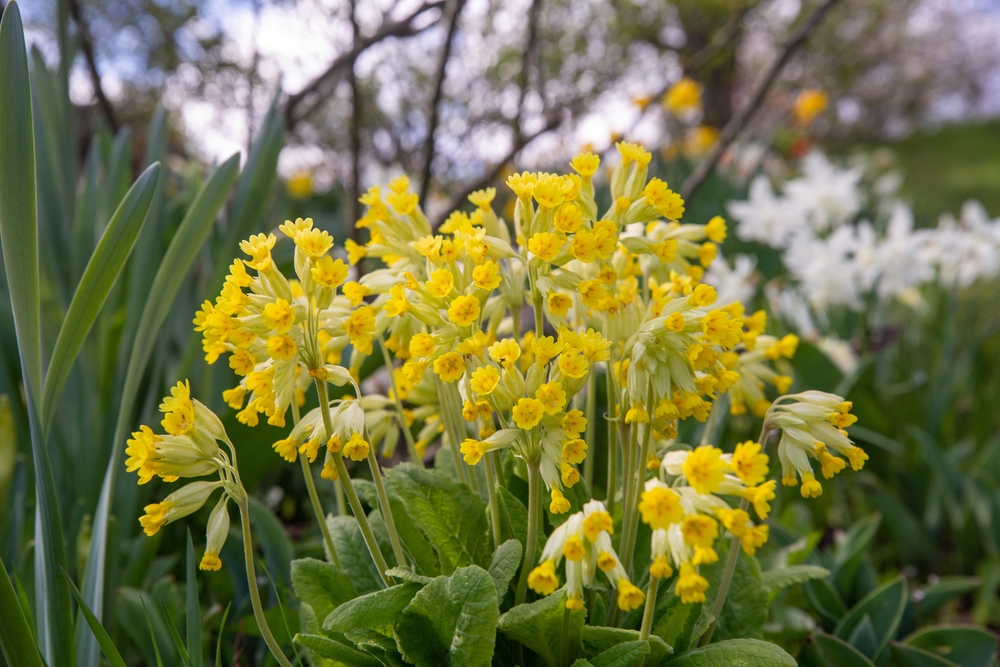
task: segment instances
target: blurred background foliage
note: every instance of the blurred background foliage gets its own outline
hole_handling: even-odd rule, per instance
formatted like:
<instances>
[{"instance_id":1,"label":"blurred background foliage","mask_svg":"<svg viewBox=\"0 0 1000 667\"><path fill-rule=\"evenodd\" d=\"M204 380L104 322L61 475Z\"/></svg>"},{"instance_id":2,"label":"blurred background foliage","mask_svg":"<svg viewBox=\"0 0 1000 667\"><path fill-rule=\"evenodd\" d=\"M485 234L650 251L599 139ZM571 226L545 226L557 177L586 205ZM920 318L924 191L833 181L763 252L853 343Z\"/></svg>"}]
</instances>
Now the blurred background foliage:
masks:
<instances>
[{"instance_id":1,"label":"blurred background foliage","mask_svg":"<svg viewBox=\"0 0 1000 667\"><path fill-rule=\"evenodd\" d=\"M514 167L558 169L584 144L603 152L619 137L660 149L656 167L670 183L683 183L713 144L690 141L693 130L724 128L743 110L788 39L820 3L790 0L564 1L443 0L423 4L385 0L325 1L40 0L23 7L31 53L42 277L43 351L48 356L86 261L134 178L155 160L166 166L139 241L97 321L58 402L49 448L71 579L81 583L101 550L106 575L79 587L103 608L104 623L129 664L158 664L148 637L152 631L164 665L182 664L169 627L185 617L185 524L201 533L208 510L146 539L135 520L154 488L118 482L124 430L151 418L166 387L185 376L220 415L240 447L243 480L252 493L268 575L288 597L291 558L323 555L319 534L303 504L305 483L270 450L277 429L246 429L220 400L221 390L232 383L230 369L205 366L190 320L200 301L216 291L239 239L298 216L311 216L340 241L354 233L358 192L405 170L424 194L429 215L444 216L474 188L497 184ZM927 288L927 313L900 308L886 322L850 315L830 324L862 360L853 374L841 371L825 354L805 341L793 361L797 386L846 393L861 421L852 434L872 456L864 475L839 477L810 509L792 493L779 495L774 552L805 539L817 564L853 545L851 577L831 583L847 605L899 574L933 585L942 577L969 575L933 614L1000 627L1000 293L995 282L952 292ZM1000 212L1000 127L986 118L1000 109L995 83L1000 17L984 3L907 0L842 0L790 58L740 135L741 146L758 146L767 160L790 164L812 144L845 158L888 150L919 221L928 222L974 198ZM11 312L5 299L0 315L0 552L24 601L36 599L33 555L35 476ZM224 664L265 664L249 605L236 539L222 552L223 570L199 575L207 652L220 645ZM740 173L739 156L729 153L688 203L686 216L699 221L725 212L725 201L746 198L748 173ZM772 606L771 637L794 644L815 628L795 613L800 607L827 624L816 592L788 589ZM134 345L158 271L179 271L176 295L169 294L145 359L128 384ZM659 101L683 73L703 85L701 109L689 119L669 113ZM826 90L831 108L805 131L793 128L791 104L803 87ZM203 226L206 236L182 266L160 266L184 220ZM730 236L721 252L756 254L759 280L783 279L775 251ZM760 421L744 415L716 425L716 440L728 443L755 437ZM294 604L272 598L273 628L297 631ZM93 539L102 487L110 493L106 547ZM335 505L330 485L320 485L324 507ZM927 593L914 584L909 601Z\"/></svg>"}]
</instances>

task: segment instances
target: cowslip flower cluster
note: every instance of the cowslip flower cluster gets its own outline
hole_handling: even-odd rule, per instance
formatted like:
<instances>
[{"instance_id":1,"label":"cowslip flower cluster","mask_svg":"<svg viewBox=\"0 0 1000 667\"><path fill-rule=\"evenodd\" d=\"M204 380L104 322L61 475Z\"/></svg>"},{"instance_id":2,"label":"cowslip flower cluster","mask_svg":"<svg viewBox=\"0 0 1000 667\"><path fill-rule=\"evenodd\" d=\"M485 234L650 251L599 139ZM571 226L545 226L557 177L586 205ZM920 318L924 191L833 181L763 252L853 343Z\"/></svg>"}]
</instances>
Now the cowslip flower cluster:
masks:
<instances>
[{"instance_id":1,"label":"cowslip flower cluster","mask_svg":"<svg viewBox=\"0 0 1000 667\"><path fill-rule=\"evenodd\" d=\"M645 593L631 582L612 544L613 522L603 503L593 500L584 505L581 511L570 515L549 537L543 549L542 562L529 574L528 585L540 595L551 595L559 587L559 578L556 570L565 556L566 561L565 572L567 583L566 608L573 610L583 609L582 595L584 586L590 586L598 568L604 573L608 580L617 590L617 604L622 611L629 611L640 606L645 598Z\"/></svg>"},{"instance_id":2,"label":"cowslip flower cluster","mask_svg":"<svg viewBox=\"0 0 1000 667\"><path fill-rule=\"evenodd\" d=\"M808 391L781 397L770 407L764 423L782 431L777 453L782 467L782 485L798 486L801 479L800 493L804 497L818 497L822 492L822 485L816 478L810 457L819 463L822 476L828 480L849 466L856 471L861 470L869 456L850 440L845 429L857 421L857 417L849 413L853 405L838 395L817 391Z\"/></svg>"},{"instance_id":3,"label":"cowslip flower cluster","mask_svg":"<svg viewBox=\"0 0 1000 667\"><path fill-rule=\"evenodd\" d=\"M146 505L139 520L147 537L155 535L162 527L199 510L217 488L224 492L209 517L206 549L200 564L201 570L217 570L221 568L219 553L229 533L228 503L230 499L239 502L246 497L235 466L235 452L220 420L208 407L191 397L189 384L186 380L175 385L159 407L164 416L161 423L165 433L157 434L148 426L142 425L127 442L127 472L137 472L139 485L147 483L156 475L166 482L176 482L181 478L191 478L217 474L218 480L189 482L159 502ZM219 440L227 445L229 452L219 447Z\"/></svg>"},{"instance_id":4,"label":"cowslip flower cluster","mask_svg":"<svg viewBox=\"0 0 1000 667\"><path fill-rule=\"evenodd\" d=\"M724 528L741 542L743 550L751 555L768 540L768 526L762 523L754 524L744 508L733 509L723 496L733 496L752 504L760 521L765 520L770 512L769 501L775 499L775 481L766 481L769 458L758 443L748 441L737 445L733 454L728 454L709 444L690 450L674 450L666 454L659 469L661 477L647 480L639 505L642 520L653 529L650 572L656 578L668 578L678 571L675 592L685 604L704 601L709 582L699 573L699 565L716 563L719 559L714 546Z\"/></svg>"}]
</instances>

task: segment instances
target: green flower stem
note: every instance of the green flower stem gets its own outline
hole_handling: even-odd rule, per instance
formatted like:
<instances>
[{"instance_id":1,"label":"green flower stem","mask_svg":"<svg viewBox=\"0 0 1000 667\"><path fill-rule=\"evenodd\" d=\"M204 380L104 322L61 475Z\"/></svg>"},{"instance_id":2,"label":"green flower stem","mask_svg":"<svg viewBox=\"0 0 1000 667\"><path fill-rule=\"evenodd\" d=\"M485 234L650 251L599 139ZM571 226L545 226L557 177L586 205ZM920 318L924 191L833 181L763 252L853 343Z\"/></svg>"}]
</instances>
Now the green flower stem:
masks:
<instances>
[{"instance_id":1,"label":"green flower stem","mask_svg":"<svg viewBox=\"0 0 1000 667\"><path fill-rule=\"evenodd\" d=\"M395 558L399 567L403 568L407 567L407 562L395 524L394 518L384 485L379 465L377 461L374 447L369 447L368 456L368 461L376 488L380 506L389 536Z\"/></svg>"},{"instance_id":2,"label":"green flower stem","mask_svg":"<svg viewBox=\"0 0 1000 667\"><path fill-rule=\"evenodd\" d=\"M313 511L317 519L327 551L330 555L331 560L339 569L341 566L325 517L317 492L309 461L304 455L299 455L300 460L307 489ZM300 417L299 406L293 398L292 407L293 424L298 424Z\"/></svg>"},{"instance_id":3,"label":"green flower stem","mask_svg":"<svg viewBox=\"0 0 1000 667\"><path fill-rule=\"evenodd\" d=\"M268 625L260 597L256 577L249 514L248 500L245 492L237 501L240 510L245 560L250 596L255 617L262 636L271 652L279 664L283 667L293 667L275 639Z\"/></svg>"},{"instance_id":4,"label":"green flower stem","mask_svg":"<svg viewBox=\"0 0 1000 667\"><path fill-rule=\"evenodd\" d=\"M642 641L647 640L649 636L655 608L659 582L659 577L650 576L645 606L641 624L639 640Z\"/></svg>"},{"instance_id":5,"label":"green flower stem","mask_svg":"<svg viewBox=\"0 0 1000 667\"><path fill-rule=\"evenodd\" d=\"M591 373L588 379L586 396L585 415L587 422L585 440L589 447L595 447L596 420L595 422L596 401L597 375L595 369ZM584 477L585 487L590 494L593 495L593 488L594 466L595 457L592 451L592 455L587 457L584 462Z\"/></svg>"},{"instance_id":6,"label":"green flower stem","mask_svg":"<svg viewBox=\"0 0 1000 667\"><path fill-rule=\"evenodd\" d=\"M499 451L493 450L487 453L487 455L491 460L495 476L495 483L501 487L507 488L506 481L503 472L502 464Z\"/></svg>"},{"instance_id":7,"label":"green flower stem","mask_svg":"<svg viewBox=\"0 0 1000 667\"><path fill-rule=\"evenodd\" d=\"M423 461L417 450L411 429L407 423L404 415L403 408L398 392L393 372L393 364L383 340L379 336L379 343L382 353L385 367L388 373L390 386L393 396L395 406L401 429L403 432L412 461L420 467L424 467Z\"/></svg>"},{"instance_id":8,"label":"green flower stem","mask_svg":"<svg viewBox=\"0 0 1000 667\"><path fill-rule=\"evenodd\" d=\"M650 414L650 421L646 423L643 432L643 440L636 472L636 478L633 482L632 494L629 498L629 524L625 527L627 531L623 536L623 540L628 539L627 547L624 551L623 563L627 572L632 575L633 560L639 516L638 507L644 485L646 465L652 440L652 423ZM647 390L645 402L649 414L654 410L652 406L654 397L651 383Z\"/></svg>"},{"instance_id":9,"label":"green flower stem","mask_svg":"<svg viewBox=\"0 0 1000 667\"><path fill-rule=\"evenodd\" d=\"M489 509L490 514L494 545L495 549L499 548L501 541L501 527L499 509L496 488L494 465L492 457L489 455L494 452L488 452L484 459L486 467L486 471Z\"/></svg>"},{"instance_id":10,"label":"green flower stem","mask_svg":"<svg viewBox=\"0 0 1000 667\"><path fill-rule=\"evenodd\" d=\"M540 298L533 302L535 334L536 338L542 337L544 329L542 300Z\"/></svg>"},{"instance_id":11,"label":"green flower stem","mask_svg":"<svg viewBox=\"0 0 1000 667\"><path fill-rule=\"evenodd\" d=\"M452 453L453 462L459 479L462 483L470 484L469 475L460 452L461 442L458 438L458 433L452 418L452 407L446 384L435 375L438 396L441 409L440 415L447 434Z\"/></svg>"},{"instance_id":12,"label":"green flower stem","mask_svg":"<svg viewBox=\"0 0 1000 667\"><path fill-rule=\"evenodd\" d=\"M333 452L332 456L338 474L338 478L345 491L352 510L358 522L368 549L386 586L391 586L392 583L385 573L389 568L379 548L359 498L354 488L340 452ZM325 380L316 379L316 386L327 439L333 436L333 427L329 407L329 399Z\"/></svg>"},{"instance_id":13,"label":"green flower stem","mask_svg":"<svg viewBox=\"0 0 1000 667\"><path fill-rule=\"evenodd\" d=\"M740 551L741 545L734 534L730 542L729 552L723 574L712 610L713 619L698 645L704 646L710 643L713 632L723 608L734 573ZM746 511L749 505L748 500L742 499L740 509Z\"/></svg>"},{"instance_id":14,"label":"green flower stem","mask_svg":"<svg viewBox=\"0 0 1000 667\"><path fill-rule=\"evenodd\" d=\"M535 555L537 547L538 528L540 509L540 498L541 494L539 470L539 461L527 462L528 473L529 501L527 511L528 519L526 542L522 567L515 596L515 605L523 603L526 597L527 583L530 572L535 566Z\"/></svg>"},{"instance_id":15,"label":"green flower stem","mask_svg":"<svg viewBox=\"0 0 1000 667\"><path fill-rule=\"evenodd\" d=\"M606 364L607 411L607 439L608 453L606 503L609 514L614 517L614 510L617 481L617 467L618 455L616 438L615 409L615 400L613 374L613 361L610 356Z\"/></svg>"},{"instance_id":16,"label":"green flower stem","mask_svg":"<svg viewBox=\"0 0 1000 667\"><path fill-rule=\"evenodd\" d=\"M564 610L562 622L561 635L560 660L559 664L564 666L569 667L570 663L570 658L569 654L570 646L570 637L569 635L571 623L572 611L570 608L564 606Z\"/></svg>"}]
</instances>

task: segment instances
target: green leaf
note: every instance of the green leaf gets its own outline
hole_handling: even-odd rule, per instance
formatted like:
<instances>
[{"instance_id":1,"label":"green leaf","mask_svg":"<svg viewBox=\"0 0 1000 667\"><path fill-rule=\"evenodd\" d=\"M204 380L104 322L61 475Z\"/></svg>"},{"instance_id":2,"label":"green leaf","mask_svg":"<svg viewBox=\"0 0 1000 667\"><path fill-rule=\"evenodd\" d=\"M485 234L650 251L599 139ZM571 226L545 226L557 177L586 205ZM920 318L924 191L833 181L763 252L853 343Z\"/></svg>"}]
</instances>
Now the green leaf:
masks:
<instances>
[{"instance_id":1,"label":"green leaf","mask_svg":"<svg viewBox=\"0 0 1000 667\"><path fill-rule=\"evenodd\" d=\"M125 376L112 444L112 449L95 512L83 592L88 604L99 615L103 607L107 553L108 522L112 497L122 465L122 453L139 394L140 385L157 336L172 306L177 293L209 233L239 171L239 157L238 153L215 169L204 183L184 217L164 255L145 301L145 305L137 328ZM81 646L80 655L89 656L88 647Z\"/></svg>"},{"instance_id":2,"label":"green leaf","mask_svg":"<svg viewBox=\"0 0 1000 667\"><path fill-rule=\"evenodd\" d=\"M327 658L351 667L379 667L382 663L377 659L353 646L349 646L324 636L308 634L296 634L293 639L295 643L305 647L318 657Z\"/></svg>"},{"instance_id":3,"label":"green leaf","mask_svg":"<svg viewBox=\"0 0 1000 667\"><path fill-rule=\"evenodd\" d=\"M402 581L416 583L423 585L430 583L433 579L422 575L416 574L402 568L394 567L386 571L387 576Z\"/></svg>"},{"instance_id":4,"label":"green leaf","mask_svg":"<svg viewBox=\"0 0 1000 667\"><path fill-rule=\"evenodd\" d=\"M340 605L327 615L323 623L323 630L346 633L355 628L369 628L375 630L386 630L391 629L397 617L422 587L419 583L404 583L392 587L357 597Z\"/></svg>"},{"instance_id":5,"label":"green leaf","mask_svg":"<svg viewBox=\"0 0 1000 667\"><path fill-rule=\"evenodd\" d=\"M408 513L405 505L391 479L385 479L385 488L393 515L397 531L405 552L409 558L416 566L418 573L431 577L441 575L441 570L435 550ZM356 484L359 494L372 507L378 507L377 493L374 484L366 481L364 485ZM363 488L368 494L362 493Z\"/></svg>"},{"instance_id":6,"label":"green leaf","mask_svg":"<svg viewBox=\"0 0 1000 667\"><path fill-rule=\"evenodd\" d=\"M468 667L483 667L490 665L495 645L499 610L495 583L487 571L476 565L458 568L450 577L438 577L420 590L398 618L394 629L400 651L404 658L418 667L437 667L445 665Z\"/></svg>"},{"instance_id":7,"label":"green leaf","mask_svg":"<svg viewBox=\"0 0 1000 667\"><path fill-rule=\"evenodd\" d=\"M0 117L0 231L7 282L25 382L28 386L28 400L37 402L41 388L42 366L37 221L36 210L35 153L28 61L18 3L12 1L5 10L0 25L0 104L4 110Z\"/></svg>"},{"instance_id":8,"label":"green leaf","mask_svg":"<svg viewBox=\"0 0 1000 667\"><path fill-rule=\"evenodd\" d=\"M384 667L409 667L408 663L404 661L398 650L395 640L379 633L365 628L359 628L346 633L347 638L355 643L359 648L376 657Z\"/></svg>"},{"instance_id":9,"label":"green leaf","mask_svg":"<svg viewBox=\"0 0 1000 667\"><path fill-rule=\"evenodd\" d=\"M69 373L84 342L133 248L138 234L144 223L159 180L160 164L155 164L147 168L134 183L119 205L91 257L77 287L68 311L61 326L49 364L42 391L41 418L43 433L47 433L56 410L57 403Z\"/></svg>"},{"instance_id":10,"label":"green leaf","mask_svg":"<svg viewBox=\"0 0 1000 667\"><path fill-rule=\"evenodd\" d=\"M523 503L506 488L499 485L497 490L504 530L502 532L520 541L522 545L526 544L527 530L527 511ZM543 546L543 540L537 540L535 562L538 562Z\"/></svg>"},{"instance_id":11,"label":"green leaf","mask_svg":"<svg viewBox=\"0 0 1000 667\"><path fill-rule=\"evenodd\" d=\"M804 564L770 570L761 574L761 584L770 591L774 592L792 585L805 582L814 579L824 579L831 573L827 569L819 566Z\"/></svg>"},{"instance_id":12,"label":"green leaf","mask_svg":"<svg viewBox=\"0 0 1000 667\"><path fill-rule=\"evenodd\" d=\"M732 639L711 644L682 655L669 662L670 667L796 667L796 660L775 644L755 639Z\"/></svg>"},{"instance_id":13,"label":"green leaf","mask_svg":"<svg viewBox=\"0 0 1000 667\"><path fill-rule=\"evenodd\" d=\"M944 657L962 667L986 667L993 664L998 650L997 636L985 628L974 626L946 625L938 625L924 628L915 632L905 639L903 643L909 646L923 649Z\"/></svg>"},{"instance_id":14,"label":"green leaf","mask_svg":"<svg viewBox=\"0 0 1000 667\"><path fill-rule=\"evenodd\" d=\"M325 619L333 609L357 596L357 592L349 577L333 564L310 558L291 561L291 581L299 601L310 605L319 619Z\"/></svg>"},{"instance_id":15,"label":"green leaf","mask_svg":"<svg viewBox=\"0 0 1000 667\"><path fill-rule=\"evenodd\" d=\"M900 667L959 667L957 664L945 658L923 649L898 643L899 642L890 642L890 651L895 663Z\"/></svg>"},{"instance_id":16,"label":"green leaf","mask_svg":"<svg viewBox=\"0 0 1000 667\"><path fill-rule=\"evenodd\" d=\"M188 654L172 616L169 611L165 603L161 599L161 608L166 622L166 626L168 630L174 646L180 656L182 663L188 667L190 666Z\"/></svg>"},{"instance_id":17,"label":"green leaf","mask_svg":"<svg viewBox=\"0 0 1000 667\"><path fill-rule=\"evenodd\" d=\"M498 600L502 601L508 590L511 580L517 571L521 561L522 545L517 539L510 539L503 543L494 554L488 570L495 583Z\"/></svg>"},{"instance_id":18,"label":"green leaf","mask_svg":"<svg viewBox=\"0 0 1000 667\"><path fill-rule=\"evenodd\" d=\"M519 642L536 653L551 667L558 665L560 658L562 625L566 598L565 587L551 595L540 599L532 603L515 606L500 617L498 628L509 638ZM584 623L584 611L572 611L570 622L570 645L580 647L581 629Z\"/></svg>"},{"instance_id":19,"label":"green leaf","mask_svg":"<svg viewBox=\"0 0 1000 667\"><path fill-rule=\"evenodd\" d=\"M414 522L425 534L438 555L443 575L452 574L458 567L475 564L485 568L488 564L492 553L490 546L485 517L486 507L482 499L467 486L454 481L439 472L422 469L413 464L400 464L386 472L406 506L407 512Z\"/></svg>"},{"instance_id":20,"label":"green leaf","mask_svg":"<svg viewBox=\"0 0 1000 667\"><path fill-rule=\"evenodd\" d=\"M595 667L633 667L642 663L650 651L649 641L633 640L619 644L591 658L590 663Z\"/></svg>"},{"instance_id":21,"label":"green leaf","mask_svg":"<svg viewBox=\"0 0 1000 667\"><path fill-rule=\"evenodd\" d=\"M149 635L151 640L156 662L158 667L164 667L157 640L152 621L146 608L144 600L140 598L147 623Z\"/></svg>"},{"instance_id":22,"label":"green leaf","mask_svg":"<svg viewBox=\"0 0 1000 667\"><path fill-rule=\"evenodd\" d=\"M877 658L895 635L904 612L907 599L907 587L905 578L899 577L881 586L864 598L839 621L833 633L839 639L849 640L857 625L861 623L866 616L871 619L878 642L873 658Z\"/></svg>"},{"instance_id":23,"label":"green leaf","mask_svg":"<svg viewBox=\"0 0 1000 667\"><path fill-rule=\"evenodd\" d=\"M23 612L16 593L4 565L0 561L0 646L8 664L29 667L43 667L43 662L35 643L30 626Z\"/></svg>"},{"instance_id":24,"label":"green leaf","mask_svg":"<svg viewBox=\"0 0 1000 667\"><path fill-rule=\"evenodd\" d=\"M855 647L860 652L870 658L874 658L878 648L879 640L874 625L867 613L855 627L847 639L848 643Z\"/></svg>"},{"instance_id":25,"label":"green leaf","mask_svg":"<svg viewBox=\"0 0 1000 667\"><path fill-rule=\"evenodd\" d=\"M187 533L186 568L186 583L185 587L186 597L186 637L189 654L189 667L202 667L203 661L201 625L201 612L198 594L195 554L190 529Z\"/></svg>"},{"instance_id":26,"label":"green leaf","mask_svg":"<svg viewBox=\"0 0 1000 667\"><path fill-rule=\"evenodd\" d=\"M876 513L855 522L849 529L846 538L839 544L834 554L831 569L836 576L837 571L865 550L870 542L874 537L881 523L881 514Z\"/></svg>"},{"instance_id":27,"label":"green leaf","mask_svg":"<svg viewBox=\"0 0 1000 667\"><path fill-rule=\"evenodd\" d=\"M763 638L763 625L767 617L767 610L770 602L768 592L762 584L759 565L755 557L740 553L721 615L716 624L713 635L716 641L735 638ZM702 569L702 573L709 582L709 588L706 594L705 610L712 608L725 566L729 547L720 544L718 550L720 561Z\"/></svg>"},{"instance_id":28,"label":"green leaf","mask_svg":"<svg viewBox=\"0 0 1000 667\"><path fill-rule=\"evenodd\" d=\"M922 597L916 604L918 613L923 618L929 618L945 604L952 599L975 591L981 586L982 582L979 578L971 577L952 576L950 577L943 577L935 584L927 586L921 589Z\"/></svg>"},{"instance_id":29,"label":"green leaf","mask_svg":"<svg viewBox=\"0 0 1000 667\"><path fill-rule=\"evenodd\" d=\"M250 517L254 530L254 534L263 550L268 571L278 578L282 589L290 586L291 563L294 556L294 547L284 527L269 507L254 496L249 496Z\"/></svg>"},{"instance_id":30,"label":"green leaf","mask_svg":"<svg viewBox=\"0 0 1000 667\"><path fill-rule=\"evenodd\" d=\"M581 630L581 638L584 652L589 655L601 654L620 644L639 641L640 631L628 629L585 625ZM647 646L643 654L651 654L651 665L658 665L666 655L673 653L673 649L659 637L651 634L648 640L641 642ZM597 664L598 656L591 660Z\"/></svg>"},{"instance_id":31,"label":"green leaf","mask_svg":"<svg viewBox=\"0 0 1000 667\"><path fill-rule=\"evenodd\" d=\"M226 625L226 621L231 608L232 603L228 602L221 618L219 628L219 635L216 647L216 656L214 666L217 667L222 664L221 658L222 644L222 640Z\"/></svg>"},{"instance_id":32,"label":"green leaf","mask_svg":"<svg viewBox=\"0 0 1000 667\"><path fill-rule=\"evenodd\" d=\"M667 593L661 596L654 611L654 620L651 632L660 638L668 645L673 647L676 652L684 652L689 648L691 635L702 611L702 604L683 604L671 588Z\"/></svg>"},{"instance_id":33,"label":"green leaf","mask_svg":"<svg viewBox=\"0 0 1000 667\"><path fill-rule=\"evenodd\" d=\"M384 588L383 582L366 544L356 518L352 516L327 516L327 522L341 566L342 571L348 576L359 594L369 593Z\"/></svg>"},{"instance_id":34,"label":"green leaf","mask_svg":"<svg viewBox=\"0 0 1000 667\"><path fill-rule=\"evenodd\" d=\"M804 587L808 598L813 607L821 616L832 624L837 623L846 613L846 607L839 593L827 578L808 581Z\"/></svg>"},{"instance_id":35,"label":"green leaf","mask_svg":"<svg viewBox=\"0 0 1000 667\"><path fill-rule=\"evenodd\" d=\"M803 649L800 659L804 667L874 667L873 663L866 657L849 644L837 637L820 632L816 632L811 636L810 641Z\"/></svg>"}]
</instances>

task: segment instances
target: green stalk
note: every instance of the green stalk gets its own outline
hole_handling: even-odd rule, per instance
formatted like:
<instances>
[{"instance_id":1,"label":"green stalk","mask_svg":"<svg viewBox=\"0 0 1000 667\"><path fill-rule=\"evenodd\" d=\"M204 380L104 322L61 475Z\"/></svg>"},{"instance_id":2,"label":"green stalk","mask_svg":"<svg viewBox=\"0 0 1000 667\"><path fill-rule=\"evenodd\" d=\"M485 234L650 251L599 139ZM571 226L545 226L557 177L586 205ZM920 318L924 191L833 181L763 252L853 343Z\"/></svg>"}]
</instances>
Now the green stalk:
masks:
<instances>
[{"instance_id":1,"label":"green stalk","mask_svg":"<svg viewBox=\"0 0 1000 667\"><path fill-rule=\"evenodd\" d=\"M617 489L617 462L618 456L616 438L614 383L613 376L613 362L611 356L606 363L607 368L606 379L608 410L607 414L608 470L606 501L607 508L610 515L614 517L614 508Z\"/></svg>"},{"instance_id":2,"label":"green stalk","mask_svg":"<svg viewBox=\"0 0 1000 667\"><path fill-rule=\"evenodd\" d=\"M393 364L383 340L379 336L379 343L387 372L397 414L412 461L422 468L424 467L423 461L417 450L413 436L404 416L403 408L396 385L393 372Z\"/></svg>"},{"instance_id":3,"label":"green stalk","mask_svg":"<svg viewBox=\"0 0 1000 667\"><path fill-rule=\"evenodd\" d=\"M458 439L458 434L452 419L452 407L445 383L435 375L440 407L440 416L445 427L452 453L453 462L459 479L462 483L470 484L465 464L460 452L461 443Z\"/></svg>"},{"instance_id":4,"label":"green stalk","mask_svg":"<svg viewBox=\"0 0 1000 667\"><path fill-rule=\"evenodd\" d=\"M252 537L249 519L249 510L247 498L245 494L237 502L240 509L245 559L250 596L255 617L262 636L271 652L281 667L293 667L286 657L274 637L268 625L260 598L255 571Z\"/></svg>"},{"instance_id":5,"label":"green stalk","mask_svg":"<svg viewBox=\"0 0 1000 667\"><path fill-rule=\"evenodd\" d=\"M560 662L559 664L568 667L570 664L569 659L570 639L569 634L571 622L571 616L572 612L570 608L564 606L564 610L562 622L561 635Z\"/></svg>"},{"instance_id":6,"label":"green stalk","mask_svg":"<svg viewBox=\"0 0 1000 667\"><path fill-rule=\"evenodd\" d=\"M593 369L588 379L585 412L587 423L585 436L585 440L589 447L595 447L595 442L596 424L595 420L596 404L596 394L597 380L596 369ZM594 466L595 456L591 455L586 458L584 462L584 477L585 487L589 493L593 494L593 488Z\"/></svg>"},{"instance_id":7,"label":"green stalk","mask_svg":"<svg viewBox=\"0 0 1000 667\"><path fill-rule=\"evenodd\" d=\"M379 466L377 462L374 446L370 446L368 452L368 461L376 488L380 506L387 529L395 558L399 567L404 568L408 565L397 530L395 526L393 513L390 506ZM366 436L370 441L370 437L366 432Z\"/></svg>"},{"instance_id":8,"label":"green stalk","mask_svg":"<svg viewBox=\"0 0 1000 667\"><path fill-rule=\"evenodd\" d=\"M627 532L623 537L623 542L628 537L627 549L624 549L623 562L628 573L632 576L633 558L639 517L638 506L645 480L645 463L648 458L651 443L652 423L650 414L650 421L646 423L643 433L643 440L637 470L636 478L633 482L632 493L628 501L629 505L629 523L626 527ZM653 392L651 383L647 389L646 400L647 410L652 414Z\"/></svg>"},{"instance_id":9,"label":"green stalk","mask_svg":"<svg viewBox=\"0 0 1000 667\"><path fill-rule=\"evenodd\" d=\"M537 547L537 538L539 518L541 488L540 490L539 461L527 462L528 473L529 501L527 510L528 518L526 545L521 572L515 596L515 606L524 602L526 595L528 577L535 564L535 555Z\"/></svg>"},{"instance_id":10,"label":"green stalk","mask_svg":"<svg viewBox=\"0 0 1000 667\"><path fill-rule=\"evenodd\" d=\"M642 641L647 640L649 636L655 608L659 582L659 578L651 575L650 578L641 626L639 640Z\"/></svg>"},{"instance_id":11,"label":"green stalk","mask_svg":"<svg viewBox=\"0 0 1000 667\"><path fill-rule=\"evenodd\" d=\"M488 452L484 458L486 471L489 509L491 520L493 539L495 549L499 548L501 537L501 526L495 479L495 474L492 457L489 455L494 452Z\"/></svg>"},{"instance_id":12,"label":"green stalk","mask_svg":"<svg viewBox=\"0 0 1000 667\"><path fill-rule=\"evenodd\" d=\"M344 489L353 512L358 522L368 549L386 586L391 586L392 583L385 573L389 568L379 548L364 511L360 500L354 488L340 452L333 452L332 456L337 470L339 480ZM329 408L329 399L325 380L316 379L315 383L323 418L327 442L333 434L332 420Z\"/></svg>"},{"instance_id":13,"label":"green stalk","mask_svg":"<svg viewBox=\"0 0 1000 667\"><path fill-rule=\"evenodd\" d=\"M534 314L535 338L542 337L544 329L542 303L540 299L533 302Z\"/></svg>"},{"instance_id":14,"label":"green stalk","mask_svg":"<svg viewBox=\"0 0 1000 667\"><path fill-rule=\"evenodd\" d=\"M332 562L340 569L341 566L325 517L318 495L308 459L303 455L299 456L312 508L319 524L323 539ZM299 407L294 398L291 405L292 409L293 424L298 424L300 417Z\"/></svg>"}]
</instances>

